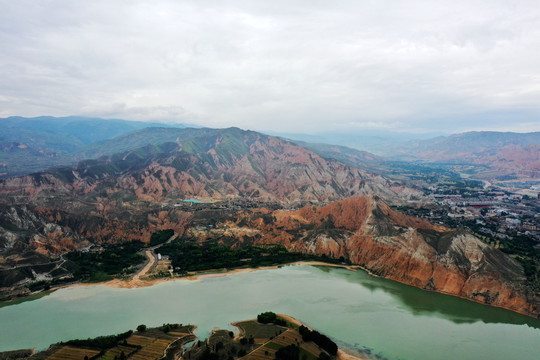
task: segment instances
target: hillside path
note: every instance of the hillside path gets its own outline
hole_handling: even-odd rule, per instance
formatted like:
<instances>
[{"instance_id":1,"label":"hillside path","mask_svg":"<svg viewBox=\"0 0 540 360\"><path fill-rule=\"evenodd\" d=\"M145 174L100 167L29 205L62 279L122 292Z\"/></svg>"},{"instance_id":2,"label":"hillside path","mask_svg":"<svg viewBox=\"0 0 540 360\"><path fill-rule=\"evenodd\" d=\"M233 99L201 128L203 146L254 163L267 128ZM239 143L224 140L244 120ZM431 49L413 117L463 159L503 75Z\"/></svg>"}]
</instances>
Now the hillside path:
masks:
<instances>
[{"instance_id":1,"label":"hillside path","mask_svg":"<svg viewBox=\"0 0 540 360\"><path fill-rule=\"evenodd\" d=\"M144 267L130 280L134 282L139 282L141 277L147 274L150 270L155 265L156 261L156 255L154 252L155 249L158 248L163 245L163 244L160 244L149 248L145 251L146 258L147 256L148 261ZM175 233L164 243L165 244L169 243L176 238L178 234L176 233Z\"/></svg>"}]
</instances>

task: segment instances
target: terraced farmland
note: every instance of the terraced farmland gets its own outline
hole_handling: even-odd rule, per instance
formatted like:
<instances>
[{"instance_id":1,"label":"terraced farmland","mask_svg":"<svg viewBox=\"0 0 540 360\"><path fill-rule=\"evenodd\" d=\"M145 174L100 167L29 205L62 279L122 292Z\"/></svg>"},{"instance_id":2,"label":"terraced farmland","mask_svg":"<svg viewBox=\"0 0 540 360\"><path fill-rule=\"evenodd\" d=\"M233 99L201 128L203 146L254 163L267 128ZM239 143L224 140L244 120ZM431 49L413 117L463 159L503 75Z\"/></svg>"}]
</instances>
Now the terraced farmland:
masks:
<instances>
[{"instance_id":1,"label":"terraced farmland","mask_svg":"<svg viewBox=\"0 0 540 360\"><path fill-rule=\"evenodd\" d=\"M143 336L133 335L127 339L127 343L131 345L140 346L144 347L151 343L156 339L152 338L146 337Z\"/></svg>"},{"instance_id":2,"label":"terraced farmland","mask_svg":"<svg viewBox=\"0 0 540 360\"><path fill-rule=\"evenodd\" d=\"M275 359L275 353L281 348L290 345L298 345L300 348L301 358L305 358L301 355L305 355L306 360L317 360L322 350L313 342L304 342L301 336L297 330L289 329L288 330L265 343L260 347L243 357L242 360L271 360Z\"/></svg>"},{"instance_id":3,"label":"terraced farmland","mask_svg":"<svg viewBox=\"0 0 540 360\"><path fill-rule=\"evenodd\" d=\"M64 346L54 353L47 358L47 360L84 360L85 356L89 356L87 357L90 358L99 354L101 352L98 350L96 350L77 348L69 346Z\"/></svg>"},{"instance_id":4,"label":"terraced farmland","mask_svg":"<svg viewBox=\"0 0 540 360\"><path fill-rule=\"evenodd\" d=\"M130 360L149 360L160 359L165 355L165 351L170 344L176 340L170 339L172 340L164 339L155 339L152 343L148 344L130 357Z\"/></svg>"},{"instance_id":5,"label":"terraced farmland","mask_svg":"<svg viewBox=\"0 0 540 360\"><path fill-rule=\"evenodd\" d=\"M243 359L248 360L271 360L275 359L275 354L278 350L265 346L261 346L255 350L244 357L243 358Z\"/></svg>"},{"instance_id":6,"label":"terraced farmland","mask_svg":"<svg viewBox=\"0 0 540 360\"><path fill-rule=\"evenodd\" d=\"M104 355L99 358L99 360L115 360L115 358L120 359L121 357L122 351L127 359L130 355L139 349L135 347L131 346L119 345L107 351Z\"/></svg>"},{"instance_id":7,"label":"terraced farmland","mask_svg":"<svg viewBox=\"0 0 540 360\"><path fill-rule=\"evenodd\" d=\"M190 335L190 333L182 332L171 331L167 334L177 337L179 337L180 338L185 336Z\"/></svg>"},{"instance_id":8,"label":"terraced farmland","mask_svg":"<svg viewBox=\"0 0 540 360\"><path fill-rule=\"evenodd\" d=\"M240 329L240 336L235 337L233 331L214 329L208 339L196 342L188 349L184 351L183 346L197 338L193 332L196 327L192 325L170 324L146 329L144 325L140 327L141 331L134 332L130 330L122 334L102 336L84 340L78 339L63 343L54 344L47 350L31 355L27 360L149 360L176 359L198 360L219 359L244 360L274 360L279 349L291 345L299 347L299 355L298 360L318 360L319 356L323 351L314 341L304 342L301 333L305 335L315 332L303 327L298 327L299 322L287 321L287 326L277 325L273 323L260 323L257 319L239 322L233 324ZM285 324L281 318L278 323ZM275 315L273 319L277 321Z\"/></svg>"},{"instance_id":9,"label":"terraced farmland","mask_svg":"<svg viewBox=\"0 0 540 360\"><path fill-rule=\"evenodd\" d=\"M249 338L253 336L255 343L264 343L269 339L278 335L286 331L288 329L282 326L271 324L264 324L260 323L255 320L246 321L235 323L235 326L239 327L243 333L243 336Z\"/></svg>"}]
</instances>

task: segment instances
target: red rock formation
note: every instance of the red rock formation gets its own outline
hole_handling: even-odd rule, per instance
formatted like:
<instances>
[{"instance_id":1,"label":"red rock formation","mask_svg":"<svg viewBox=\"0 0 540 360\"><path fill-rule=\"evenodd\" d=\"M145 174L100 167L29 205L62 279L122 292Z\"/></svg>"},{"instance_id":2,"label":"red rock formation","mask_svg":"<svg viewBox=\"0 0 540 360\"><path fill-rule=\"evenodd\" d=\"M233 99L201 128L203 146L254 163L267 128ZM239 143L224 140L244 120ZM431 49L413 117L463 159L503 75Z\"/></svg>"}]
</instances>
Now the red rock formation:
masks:
<instances>
[{"instance_id":1,"label":"red rock formation","mask_svg":"<svg viewBox=\"0 0 540 360\"><path fill-rule=\"evenodd\" d=\"M539 314L538 299L526 286L522 267L505 254L482 242L477 238L465 232L446 229L423 220L404 215L392 209L382 202L369 197L344 199L320 208L309 207L294 211L259 212L259 217L244 213L241 219L250 219L250 226L259 230L259 236L252 239L255 244L281 243L290 250L328 256L336 258L342 257L362 266L377 275L421 288L452 295L534 316ZM273 222L261 220L263 216L273 216Z\"/></svg>"},{"instance_id":2,"label":"red rock formation","mask_svg":"<svg viewBox=\"0 0 540 360\"><path fill-rule=\"evenodd\" d=\"M28 201L37 201L41 198L62 196L67 201L73 201L82 196L94 196L103 192L109 196L121 192L128 193L143 201L162 202L172 198L193 197L218 199L233 196L247 197L267 201L303 202L326 203L351 196L375 194L389 201L401 198L404 189L392 187L388 180L378 175L368 173L336 161L328 161L311 151L284 140L252 132L243 132L238 129L233 138L226 134L195 140L191 139L189 144L169 144L164 154L138 149L129 153L80 162L76 167L0 180L0 196L25 196ZM185 148L198 150L186 151Z\"/></svg>"}]
</instances>

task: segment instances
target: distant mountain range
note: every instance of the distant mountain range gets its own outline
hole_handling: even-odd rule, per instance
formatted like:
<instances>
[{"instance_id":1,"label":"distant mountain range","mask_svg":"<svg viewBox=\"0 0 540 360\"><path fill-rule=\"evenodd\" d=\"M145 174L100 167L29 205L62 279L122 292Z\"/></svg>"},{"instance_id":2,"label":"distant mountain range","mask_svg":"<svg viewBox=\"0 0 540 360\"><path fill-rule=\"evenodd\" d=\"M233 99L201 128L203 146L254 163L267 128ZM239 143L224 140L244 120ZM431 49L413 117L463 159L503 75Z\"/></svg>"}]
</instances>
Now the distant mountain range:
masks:
<instances>
[{"instance_id":1,"label":"distant mountain range","mask_svg":"<svg viewBox=\"0 0 540 360\"><path fill-rule=\"evenodd\" d=\"M19 177L3 179L0 183L0 192L6 196L29 194L47 199L52 191L55 197L62 196L73 197L101 192L122 193L131 198L150 201L163 201L169 198L199 197L204 198L222 198L238 196L265 201L302 202L326 202L350 196L376 194L391 201L403 192L403 187L379 176L334 160L330 161L309 150L285 140L251 131L244 131L237 128L221 129L180 129L148 128L94 145L84 151L98 158L80 161L76 166L58 167L40 173ZM405 196L412 196L410 189ZM133 148L119 153L113 152Z\"/></svg>"},{"instance_id":2,"label":"distant mountain range","mask_svg":"<svg viewBox=\"0 0 540 360\"><path fill-rule=\"evenodd\" d=\"M446 169L474 174L485 178L540 177L540 133L471 132L427 139L412 139L413 135L387 134L370 132L363 135L336 135L316 136L297 134L284 135L295 143L329 160L333 159L354 167L401 179L400 173L407 172L412 164L424 164L428 167L417 167L413 171L432 172L430 167L444 165ZM132 150L141 147L185 140L204 133L192 132L185 124L162 124L121 120L78 117L55 118L51 117L24 118L19 117L0 119L0 178L42 171L52 166L73 165L79 161ZM203 129L206 134L215 133L216 129ZM371 149L380 156L359 149ZM471 168L459 167L470 164Z\"/></svg>"},{"instance_id":3,"label":"distant mountain range","mask_svg":"<svg viewBox=\"0 0 540 360\"><path fill-rule=\"evenodd\" d=\"M487 178L508 177L527 177L536 178L540 177L540 132L524 133L500 132L471 132L419 141L412 141L404 145L392 148L387 154L393 158L408 161L415 161L430 164L440 163L452 165L477 165L478 169L473 170L476 174Z\"/></svg>"},{"instance_id":4,"label":"distant mountain range","mask_svg":"<svg viewBox=\"0 0 540 360\"><path fill-rule=\"evenodd\" d=\"M58 118L54 117L43 116L34 118L12 117L0 119L0 177L25 174L46 169L52 166L70 164L82 159L79 155L84 148L91 144L118 136L136 130L153 126L167 127L171 125L154 123L121 120L80 117L75 116ZM175 124L175 127L186 127L181 124Z\"/></svg>"},{"instance_id":5,"label":"distant mountain range","mask_svg":"<svg viewBox=\"0 0 540 360\"><path fill-rule=\"evenodd\" d=\"M96 244L118 243L133 240L147 242L155 230L172 229L181 235L197 221L226 221L236 232L223 234L219 241L234 241L231 245L279 243L292 250L344 258L364 266L376 274L426 289L444 292L533 315L538 315L538 300L526 285L522 266L498 250L492 248L466 232L445 229L422 220L407 217L386 205L421 199L421 193L399 182L375 173L374 169L389 169L384 159L365 152L334 145L300 143L237 128L207 129L149 127L128 132L112 138L97 134L89 145L89 135L72 143L80 144L64 151L73 159L86 158L73 165L57 166L44 171L0 179L0 266L3 270L0 287L20 290L29 284L54 273L55 263L47 262L66 252ZM222 208L194 213L176 206L185 199L249 201L259 204L280 204L293 210L242 209Z\"/></svg>"}]
</instances>

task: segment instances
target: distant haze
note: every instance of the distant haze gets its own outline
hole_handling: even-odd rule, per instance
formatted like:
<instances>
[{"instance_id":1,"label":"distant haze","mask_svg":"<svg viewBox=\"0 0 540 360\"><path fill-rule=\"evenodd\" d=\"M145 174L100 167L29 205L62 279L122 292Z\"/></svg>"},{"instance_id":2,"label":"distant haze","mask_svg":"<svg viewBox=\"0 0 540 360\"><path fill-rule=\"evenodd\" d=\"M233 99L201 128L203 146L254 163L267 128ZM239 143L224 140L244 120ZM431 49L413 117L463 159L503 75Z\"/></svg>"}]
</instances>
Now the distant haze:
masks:
<instances>
[{"instance_id":1,"label":"distant haze","mask_svg":"<svg viewBox=\"0 0 540 360\"><path fill-rule=\"evenodd\" d=\"M113 1L109 0L77 1L0 0L0 116L78 115L151 121L189 123L211 127L235 126L268 132L312 134L359 134L366 131L420 133L453 133L473 130L522 131L540 131L540 7L538 1L461 0L421 1L324 1L318 0L276 1Z\"/></svg>"}]
</instances>

